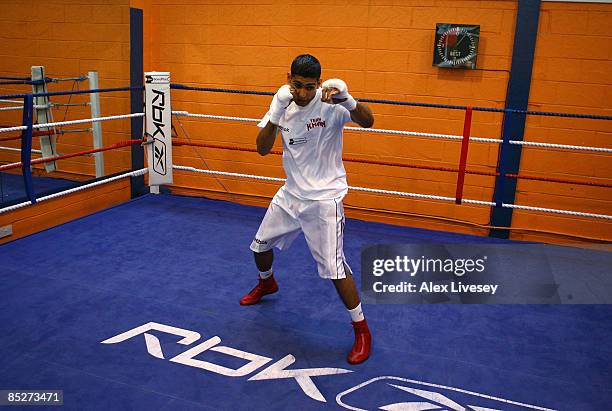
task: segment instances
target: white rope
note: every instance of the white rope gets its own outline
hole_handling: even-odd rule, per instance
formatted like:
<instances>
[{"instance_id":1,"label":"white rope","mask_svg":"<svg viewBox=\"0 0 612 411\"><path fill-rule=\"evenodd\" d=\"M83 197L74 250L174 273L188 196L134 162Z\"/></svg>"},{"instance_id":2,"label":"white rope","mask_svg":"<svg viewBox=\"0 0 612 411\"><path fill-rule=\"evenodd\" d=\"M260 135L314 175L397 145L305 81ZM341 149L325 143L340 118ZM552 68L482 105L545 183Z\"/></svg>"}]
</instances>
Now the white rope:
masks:
<instances>
[{"instance_id":1,"label":"white rope","mask_svg":"<svg viewBox=\"0 0 612 411\"><path fill-rule=\"evenodd\" d=\"M11 151L21 152L21 149L19 148L8 147L0 146L0 150ZM42 152L43 151L39 150L32 149L31 152L35 153L42 154ZM19 164L21 163L16 163Z\"/></svg>"},{"instance_id":2,"label":"white rope","mask_svg":"<svg viewBox=\"0 0 612 411\"><path fill-rule=\"evenodd\" d=\"M569 145L558 144L537 142L529 141L520 141L510 140L509 143L511 144L520 145L541 147L552 148L566 149L573 150L592 151L599 152L612 152L612 149L608 148L583 146Z\"/></svg>"},{"instance_id":3,"label":"white rope","mask_svg":"<svg viewBox=\"0 0 612 411\"><path fill-rule=\"evenodd\" d=\"M1 107L0 110L1 111L22 110L23 110L23 103L21 106L11 107ZM38 109L44 109L52 107L51 103L46 105L34 105L33 108Z\"/></svg>"},{"instance_id":4,"label":"white rope","mask_svg":"<svg viewBox=\"0 0 612 411\"><path fill-rule=\"evenodd\" d=\"M381 194L392 195L443 201L455 202L455 198L442 196L415 193L395 191L349 186L350 190ZM252 179L267 181L283 182L286 180L281 178L268 177L246 174L197 169L193 167L173 165L173 168L178 170L189 171L206 174L219 175ZM604 219L612 219L612 215L596 214L572 211L524 206L509 204L502 204L503 207L509 208L513 208L552 213ZM468 199L462 199L462 203L473 204L487 206L494 206L497 204L492 202Z\"/></svg>"},{"instance_id":5,"label":"white rope","mask_svg":"<svg viewBox=\"0 0 612 411\"><path fill-rule=\"evenodd\" d=\"M12 100L0 99L0 103L7 103L14 104L23 105L23 101L17 100Z\"/></svg>"},{"instance_id":6,"label":"white rope","mask_svg":"<svg viewBox=\"0 0 612 411\"><path fill-rule=\"evenodd\" d=\"M520 209L532 211L538 211L543 212L560 214L577 216L604 219L612 219L612 215L599 214L579 212L574 211L554 209L537 207L518 205L511 204L507 204L503 203L501 206L507 208Z\"/></svg>"},{"instance_id":7,"label":"white rope","mask_svg":"<svg viewBox=\"0 0 612 411\"><path fill-rule=\"evenodd\" d=\"M55 122L39 124L34 124L32 129L38 129L43 128L60 126L67 125L80 124L92 122L99 122L113 120L130 118L137 117L143 117L145 113L131 113L133 114L118 115L102 117L67 121ZM17 131L21 131L26 129L26 126L15 126L17 127L0 128L0 133L6 132Z\"/></svg>"},{"instance_id":8,"label":"white rope","mask_svg":"<svg viewBox=\"0 0 612 411\"><path fill-rule=\"evenodd\" d=\"M414 132L399 130L394 130L356 127L344 127L345 130L359 132L365 132L383 134L405 135L409 136L435 138L455 140L462 140L464 136L455 135ZM612 152L612 148L608 148L584 146L567 145L537 142L509 140L511 144L563 149L602 152ZM200 114L193 114L186 111L173 111L172 115L192 117L249 122L259 122L260 119L237 117ZM470 141L487 143L502 144L503 140L491 138L469 137Z\"/></svg>"},{"instance_id":9,"label":"white rope","mask_svg":"<svg viewBox=\"0 0 612 411\"><path fill-rule=\"evenodd\" d=\"M16 162L18 163L12 163L4 164L1 166L19 166L23 163L19 162Z\"/></svg>"},{"instance_id":10,"label":"white rope","mask_svg":"<svg viewBox=\"0 0 612 411\"><path fill-rule=\"evenodd\" d=\"M34 124L32 128L36 129L50 127L60 126L67 125L80 124L92 122L99 122L112 120L132 118L135 117L143 117L145 113L131 113L133 114L116 115L103 117L84 119L77 120L56 122L40 124ZM2 132L1 128L0 132Z\"/></svg>"},{"instance_id":11,"label":"white rope","mask_svg":"<svg viewBox=\"0 0 612 411\"><path fill-rule=\"evenodd\" d=\"M97 186L128 177L132 177L136 176L143 175L149 170L145 168L142 169L126 173L106 179L67 190L56 193L36 199L37 203L67 195L76 192L81 191ZM13 211L20 208L28 206L32 204L29 200L26 202L20 203L15 205L0 209L0 214L7 212Z\"/></svg>"},{"instance_id":12,"label":"white rope","mask_svg":"<svg viewBox=\"0 0 612 411\"><path fill-rule=\"evenodd\" d=\"M378 129L372 128L352 127L348 126L343 128L346 130L358 132L369 132L381 134L386 134L403 135L421 137L435 138L455 140L461 140L464 138L458 135L438 134L418 132L413 132L400 130L396 130ZM470 137L470 141L481 142L496 143L498 144L502 142L502 140L489 138Z\"/></svg>"},{"instance_id":13,"label":"white rope","mask_svg":"<svg viewBox=\"0 0 612 411\"><path fill-rule=\"evenodd\" d=\"M424 194L405 192L376 189L360 187L353 186L349 186L349 189L357 191L367 192L379 194L394 195L404 197L408 197L419 198L444 201L455 202L456 198L452 197L440 196ZM462 202L465 203L481 205L490 206L494 206L496 203L477 200L463 199L462 198Z\"/></svg>"},{"instance_id":14,"label":"white rope","mask_svg":"<svg viewBox=\"0 0 612 411\"><path fill-rule=\"evenodd\" d=\"M16 131L21 131L26 129L28 127L24 126L13 126L15 127L1 128L0 129L0 133Z\"/></svg>"}]
</instances>

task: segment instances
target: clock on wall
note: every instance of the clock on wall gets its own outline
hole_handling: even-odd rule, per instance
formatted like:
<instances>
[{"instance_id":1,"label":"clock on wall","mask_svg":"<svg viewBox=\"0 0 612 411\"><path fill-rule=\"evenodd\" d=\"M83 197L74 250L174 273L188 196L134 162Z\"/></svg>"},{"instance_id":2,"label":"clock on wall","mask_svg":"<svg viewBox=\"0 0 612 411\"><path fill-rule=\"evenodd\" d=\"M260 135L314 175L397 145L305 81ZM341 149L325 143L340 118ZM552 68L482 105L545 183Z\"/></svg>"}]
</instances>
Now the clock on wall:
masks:
<instances>
[{"instance_id":1,"label":"clock on wall","mask_svg":"<svg viewBox=\"0 0 612 411\"><path fill-rule=\"evenodd\" d=\"M478 52L478 48L480 29L480 25L449 24L447 23L437 23L436 28L433 63L434 66L448 68L462 68L475 69Z\"/></svg>"}]
</instances>

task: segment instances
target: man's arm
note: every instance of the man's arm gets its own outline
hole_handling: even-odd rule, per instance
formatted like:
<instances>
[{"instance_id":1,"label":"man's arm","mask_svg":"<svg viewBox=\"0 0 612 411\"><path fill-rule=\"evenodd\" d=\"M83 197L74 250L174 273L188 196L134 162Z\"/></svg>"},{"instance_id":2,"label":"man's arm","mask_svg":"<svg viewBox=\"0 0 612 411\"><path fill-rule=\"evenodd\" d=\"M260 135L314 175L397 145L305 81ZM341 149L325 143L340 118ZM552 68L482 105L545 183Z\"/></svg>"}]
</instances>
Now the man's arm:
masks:
<instances>
[{"instance_id":1,"label":"man's arm","mask_svg":"<svg viewBox=\"0 0 612 411\"><path fill-rule=\"evenodd\" d=\"M273 98L268 115L269 119L265 127L260 130L256 140L257 147L257 151L260 155L265 156L271 151L278 133L278 126L285 111L294 98L294 91L289 84L282 85Z\"/></svg>"},{"instance_id":2,"label":"man's arm","mask_svg":"<svg viewBox=\"0 0 612 411\"><path fill-rule=\"evenodd\" d=\"M350 112L351 120L356 123L360 125L361 127L368 128L372 127L374 123L374 119L372 111L368 106L362 103L358 102L356 108Z\"/></svg>"},{"instance_id":3,"label":"man's arm","mask_svg":"<svg viewBox=\"0 0 612 411\"><path fill-rule=\"evenodd\" d=\"M260 130L257 137L256 141L257 145L257 151L260 155L264 156L268 154L271 150L274 144L276 137L278 133L278 126L274 124L269 120L265 127Z\"/></svg>"}]
</instances>

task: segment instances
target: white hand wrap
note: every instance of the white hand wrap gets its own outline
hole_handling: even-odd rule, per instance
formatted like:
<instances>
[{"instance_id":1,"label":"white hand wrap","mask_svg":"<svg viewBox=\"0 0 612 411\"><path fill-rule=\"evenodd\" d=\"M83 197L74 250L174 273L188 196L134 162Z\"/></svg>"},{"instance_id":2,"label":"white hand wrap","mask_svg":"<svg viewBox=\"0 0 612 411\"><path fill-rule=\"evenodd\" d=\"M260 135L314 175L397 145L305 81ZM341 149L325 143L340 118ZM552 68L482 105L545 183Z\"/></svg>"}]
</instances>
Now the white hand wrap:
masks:
<instances>
[{"instance_id":1,"label":"white hand wrap","mask_svg":"<svg viewBox=\"0 0 612 411\"><path fill-rule=\"evenodd\" d=\"M334 88L340 91L332 96L332 102L335 104L339 104L346 108L347 110L351 111L355 110L357 105L357 101L348 93L348 88L346 84L343 80L339 79L329 79L322 83L322 88Z\"/></svg>"},{"instance_id":2,"label":"white hand wrap","mask_svg":"<svg viewBox=\"0 0 612 411\"><path fill-rule=\"evenodd\" d=\"M270 120L273 124L278 125L281 118L284 113L287 106L292 102L293 96L290 90L290 86L286 84L286 85L281 86L273 98L270 108Z\"/></svg>"}]
</instances>

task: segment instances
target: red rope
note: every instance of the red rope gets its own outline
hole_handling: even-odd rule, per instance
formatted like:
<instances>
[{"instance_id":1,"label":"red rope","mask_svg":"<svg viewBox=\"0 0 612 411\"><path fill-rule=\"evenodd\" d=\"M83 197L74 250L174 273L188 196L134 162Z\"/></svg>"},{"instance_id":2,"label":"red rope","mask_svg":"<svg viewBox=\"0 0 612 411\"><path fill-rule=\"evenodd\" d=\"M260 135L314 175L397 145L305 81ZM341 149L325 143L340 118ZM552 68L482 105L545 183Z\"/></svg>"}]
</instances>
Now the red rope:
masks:
<instances>
[{"instance_id":1,"label":"red rope","mask_svg":"<svg viewBox=\"0 0 612 411\"><path fill-rule=\"evenodd\" d=\"M48 131L33 131L32 134L33 137L42 136L47 136L59 134L50 130ZM0 138L0 142L5 141L19 140L23 137L20 135L18 136Z\"/></svg>"},{"instance_id":2,"label":"red rope","mask_svg":"<svg viewBox=\"0 0 612 411\"><path fill-rule=\"evenodd\" d=\"M173 146L184 146L182 145L191 146L195 146L207 148L212 148L230 150L234 151L257 152L257 150L252 148L246 148L235 146L230 146L211 144L194 142L186 140L176 139L172 139ZM277 155L282 155L282 151L275 150L271 150L269 153Z\"/></svg>"},{"instance_id":3,"label":"red rope","mask_svg":"<svg viewBox=\"0 0 612 411\"><path fill-rule=\"evenodd\" d=\"M74 157L106 151L113 149L129 146L135 144L139 144L145 141L144 139L137 139L133 140L120 141L116 143L109 146L96 149L93 149L69 154L43 158L39 158L31 161L31 165L42 163ZM0 171L21 167L21 163L9 164L11 165L0 166Z\"/></svg>"},{"instance_id":4,"label":"red rope","mask_svg":"<svg viewBox=\"0 0 612 411\"><path fill-rule=\"evenodd\" d=\"M518 179L530 180L550 182L565 183L580 185L593 186L611 188L612 184L606 183L599 183L588 181L583 180L565 179L546 177L537 176L521 174L522 175L514 174L506 174L506 177Z\"/></svg>"},{"instance_id":5,"label":"red rope","mask_svg":"<svg viewBox=\"0 0 612 411\"><path fill-rule=\"evenodd\" d=\"M343 156L343 160L351 162L398 167L405 168L431 170L437 171L452 172L459 173L459 168L432 166L392 162L377 160L371 160L347 156ZM608 188L612 188L612 184L608 183L602 183L580 180L553 178L521 174L505 174L510 178L561 183L566 183L579 185L603 187ZM229 146L194 142L178 139L172 140L174 146L194 146L237 151L252 152L258 152L253 148L246 148L235 146ZM465 174L488 176L494 177L499 176L499 172L492 172L472 170L465 169ZM283 151L271 150L270 154L281 155Z\"/></svg>"}]
</instances>

